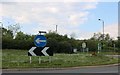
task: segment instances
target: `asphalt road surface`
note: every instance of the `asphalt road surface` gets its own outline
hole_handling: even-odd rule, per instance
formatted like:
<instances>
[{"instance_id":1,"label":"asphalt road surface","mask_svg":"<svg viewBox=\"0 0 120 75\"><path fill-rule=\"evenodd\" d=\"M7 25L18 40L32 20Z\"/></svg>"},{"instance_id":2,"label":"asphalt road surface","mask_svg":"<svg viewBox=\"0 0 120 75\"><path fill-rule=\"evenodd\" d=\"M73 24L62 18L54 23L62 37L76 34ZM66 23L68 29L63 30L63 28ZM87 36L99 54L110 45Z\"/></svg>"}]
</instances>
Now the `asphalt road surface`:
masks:
<instances>
[{"instance_id":1,"label":"asphalt road surface","mask_svg":"<svg viewBox=\"0 0 120 75\"><path fill-rule=\"evenodd\" d=\"M7 69L5 70L6 69L2 70L4 74L5 73L118 73L118 66L116 65L110 65L108 66L100 66L86 67L81 67L71 68L57 69L59 68L55 69L28 69L16 70L15 69L13 70L8 69L10 70Z\"/></svg>"}]
</instances>

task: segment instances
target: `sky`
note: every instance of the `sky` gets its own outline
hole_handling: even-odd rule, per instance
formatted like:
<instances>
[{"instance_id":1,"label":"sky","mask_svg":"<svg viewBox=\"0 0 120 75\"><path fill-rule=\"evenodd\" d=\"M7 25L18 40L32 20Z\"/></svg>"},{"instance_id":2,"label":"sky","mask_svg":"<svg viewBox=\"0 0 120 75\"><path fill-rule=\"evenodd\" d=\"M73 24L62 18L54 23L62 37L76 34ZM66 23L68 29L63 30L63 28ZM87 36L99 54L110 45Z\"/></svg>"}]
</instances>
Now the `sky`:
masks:
<instances>
[{"instance_id":1,"label":"sky","mask_svg":"<svg viewBox=\"0 0 120 75\"><path fill-rule=\"evenodd\" d=\"M62 35L63 35L67 34L69 37L74 34L74 37L77 39L88 39L92 37L94 33L98 33L99 32L104 33L102 32L103 28L102 21L97 20L99 19L99 18L103 20L105 23L104 27L105 33L109 33L112 38L115 39L118 35L118 4L117 0L115 0L115 2L110 1L106 2L95 0L74 1L62 1L54 2L50 1L42 2L24 2L16 0L12 0L15 2L9 2L9 0L5 0L0 3L0 22L4 25L2 26L7 28L10 24L11 25L19 23L20 27L21 27L20 30L27 34L34 34L34 35L38 34L38 31L43 30L47 32L51 31L55 31L56 25L58 26L58 31L56 32Z\"/></svg>"}]
</instances>

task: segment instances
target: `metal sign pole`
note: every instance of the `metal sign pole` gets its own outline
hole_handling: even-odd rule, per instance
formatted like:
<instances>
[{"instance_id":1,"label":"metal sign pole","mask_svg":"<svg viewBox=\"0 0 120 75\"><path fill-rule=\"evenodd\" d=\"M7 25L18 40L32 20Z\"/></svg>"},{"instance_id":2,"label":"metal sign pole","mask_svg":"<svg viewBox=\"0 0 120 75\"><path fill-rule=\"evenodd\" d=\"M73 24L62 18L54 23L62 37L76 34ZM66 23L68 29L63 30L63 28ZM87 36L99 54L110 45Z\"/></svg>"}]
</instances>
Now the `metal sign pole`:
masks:
<instances>
[{"instance_id":1,"label":"metal sign pole","mask_svg":"<svg viewBox=\"0 0 120 75\"><path fill-rule=\"evenodd\" d=\"M88 54L89 51L89 50L90 49L86 48Z\"/></svg>"},{"instance_id":2,"label":"metal sign pole","mask_svg":"<svg viewBox=\"0 0 120 75\"><path fill-rule=\"evenodd\" d=\"M114 43L114 53L115 51L115 47L116 47Z\"/></svg>"},{"instance_id":3,"label":"metal sign pole","mask_svg":"<svg viewBox=\"0 0 120 75\"><path fill-rule=\"evenodd\" d=\"M53 62L52 61L52 57L50 55L49 57L49 63Z\"/></svg>"},{"instance_id":4,"label":"metal sign pole","mask_svg":"<svg viewBox=\"0 0 120 75\"><path fill-rule=\"evenodd\" d=\"M100 50L100 44L98 42L98 54Z\"/></svg>"},{"instance_id":5,"label":"metal sign pole","mask_svg":"<svg viewBox=\"0 0 120 75\"><path fill-rule=\"evenodd\" d=\"M85 52L86 44L85 42L82 43L83 53Z\"/></svg>"},{"instance_id":6,"label":"metal sign pole","mask_svg":"<svg viewBox=\"0 0 120 75\"><path fill-rule=\"evenodd\" d=\"M83 48L83 54L85 52L85 48Z\"/></svg>"},{"instance_id":7,"label":"metal sign pole","mask_svg":"<svg viewBox=\"0 0 120 75\"><path fill-rule=\"evenodd\" d=\"M39 56L39 64L41 64L41 58Z\"/></svg>"},{"instance_id":8,"label":"metal sign pole","mask_svg":"<svg viewBox=\"0 0 120 75\"><path fill-rule=\"evenodd\" d=\"M30 65L32 62L31 56L30 55Z\"/></svg>"},{"instance_id":9,"label":"metal sign pole","mask_svg":"<svg viewBox=\"0 0 120 75\"><path fill-rule=\"evenodd\" d=\"M84 47L83 49L83 54L84 52Z\"/></svg>"}]
</instances>

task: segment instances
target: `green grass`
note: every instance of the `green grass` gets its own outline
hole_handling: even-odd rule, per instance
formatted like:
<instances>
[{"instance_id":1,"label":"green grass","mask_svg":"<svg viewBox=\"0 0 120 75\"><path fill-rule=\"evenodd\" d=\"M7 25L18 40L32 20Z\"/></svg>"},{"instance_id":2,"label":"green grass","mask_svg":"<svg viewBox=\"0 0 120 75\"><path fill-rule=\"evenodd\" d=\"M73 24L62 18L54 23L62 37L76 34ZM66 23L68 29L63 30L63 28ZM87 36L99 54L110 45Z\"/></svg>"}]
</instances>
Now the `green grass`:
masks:
<instances>
[{"instance_id":1,"label":"green grass","mask_svg":"<svg viewBox=\"0 0 120 75\"><path fill-rule=\"evenodd\" d=\"M99 54L106 55L119 55L119 53L117 52L102 52Z\"/></svg>"},{"instance_id":2,"label":"green grass","mask_svg":"<svg viewBox=\"0 0 120 75\"><path fill-rule=\"evenodd\" d=\"M38 57L39 59L38 55L37 57L32 57L32 62L30 65L29 60L29 56L27 55L28 51L26 50L3 50L2 53L2 67L3 69L14 68L54 68L69 67L87 66L103 65L110 64L118 63L118 58L114 58L105 56L100 54L96 56L90 56L90 54L89 53L85 53L71 54L54 54L54 56L52 56L52 62L49 62L49 57L45 56L39 57L42 59L41 64L38 63Z\"/></svg>"}]
</instances>

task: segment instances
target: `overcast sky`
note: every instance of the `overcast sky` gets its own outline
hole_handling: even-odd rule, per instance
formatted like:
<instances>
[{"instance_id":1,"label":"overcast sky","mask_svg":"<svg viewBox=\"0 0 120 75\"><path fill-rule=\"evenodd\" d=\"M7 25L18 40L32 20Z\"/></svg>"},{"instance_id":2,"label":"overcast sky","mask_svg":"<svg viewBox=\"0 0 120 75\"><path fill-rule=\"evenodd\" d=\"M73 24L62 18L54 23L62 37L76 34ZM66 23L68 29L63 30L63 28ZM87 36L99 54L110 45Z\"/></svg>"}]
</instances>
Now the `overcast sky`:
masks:
<instances>
[{"instance_id":1,"label":"overcast sky","mask_svg":"<svg viewBox=\"0 0 120 75\"><path fill-rule=\"evenodd\" d=\"M58 25L58 33L62 35L67 34L69 37L71 34L75 34L76 35L75 38L80 39L87 39L93 36L94 33L101 32L102 34L102 22L97 20L100 18L105 21L105 33L109 33L111 37L116 38L118 35L118 2L101 2L97 0L85 0L86 2L79 1L73 2L74 1L69 2L66 0L67 1L53 2L24 2L16 0L13 0L16 2L6 2L9 1L10 0L5 0L7 1L3 3L1 1L0 6L0 14L1 22L3 23L4 27L8 27L6 26L14 24L19 23L21 27L21 29L20 30L28 34L37 34L39 30L51 31L55 31L55 26Z\"/></svg>"}]
</instances>

